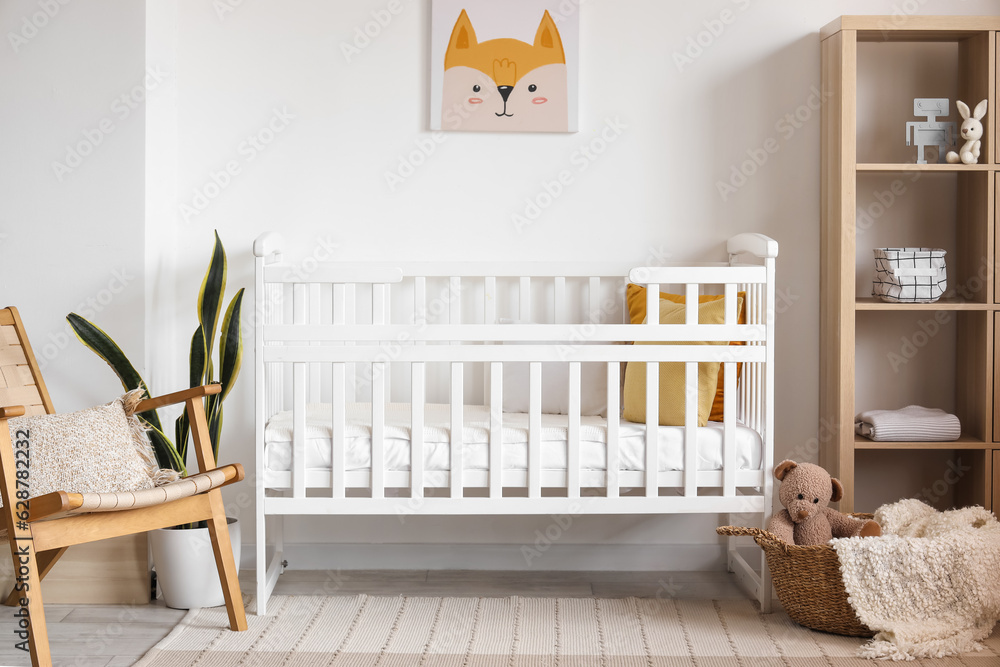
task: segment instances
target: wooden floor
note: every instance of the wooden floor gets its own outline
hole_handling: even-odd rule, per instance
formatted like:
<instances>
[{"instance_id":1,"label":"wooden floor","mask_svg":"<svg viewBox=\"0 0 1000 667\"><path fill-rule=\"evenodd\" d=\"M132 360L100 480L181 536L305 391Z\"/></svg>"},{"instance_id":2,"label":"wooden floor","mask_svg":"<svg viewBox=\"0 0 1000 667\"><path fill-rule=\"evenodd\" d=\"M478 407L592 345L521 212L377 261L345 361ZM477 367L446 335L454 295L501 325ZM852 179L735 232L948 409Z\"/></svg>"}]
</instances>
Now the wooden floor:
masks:
<instances>
[{"instance_id":1,"label":"wooden floor","mask_svg":"<svg viewBox=\"0 0 1000 667\"><path fill-rule=\"evenodd\" d=\"M689 599L729 599L746 597L729 573L683 572L497 572L475 571L288 571L281 575L274 594L323 595L354 595L362 593L376 595L505 597L513 595L529 597L667 597ZM187 612L169 609L160 602L137 607L48 605L46 612L54 664L78 667L123 667L131 665L170 631ZM30 665L28 654L13 648L16 623L12 609L0 607L0 666ZM248 594L254 591L254 574L252 570L240 575L242 590Z\"/></svg>"}]
</instances>

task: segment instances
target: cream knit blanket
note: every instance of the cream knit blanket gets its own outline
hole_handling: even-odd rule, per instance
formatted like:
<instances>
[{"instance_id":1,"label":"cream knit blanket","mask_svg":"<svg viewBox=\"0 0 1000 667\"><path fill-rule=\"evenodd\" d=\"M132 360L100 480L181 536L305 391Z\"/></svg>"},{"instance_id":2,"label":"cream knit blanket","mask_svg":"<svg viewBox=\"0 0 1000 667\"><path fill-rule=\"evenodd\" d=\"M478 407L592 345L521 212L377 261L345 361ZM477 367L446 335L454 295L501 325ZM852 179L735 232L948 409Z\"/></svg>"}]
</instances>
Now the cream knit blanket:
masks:
<instances>
[{"instance_id":1,"label":"cream knit blanket","mask_svg":"<svg viewBox=\"0 0 1000 667\"><path fill-rule=\"evenodd\" d=\"M981 506L941 513L914 498L881 507L874 516L883 528L883 537L835 539L830 543L837 553L848 598L860 620L878 634L858 651L859 657L901 660L928 657L939 658L964 652L984 650L979 641L989 636L1000 614L1000 522Z\"/></svg>"}]
</instances>

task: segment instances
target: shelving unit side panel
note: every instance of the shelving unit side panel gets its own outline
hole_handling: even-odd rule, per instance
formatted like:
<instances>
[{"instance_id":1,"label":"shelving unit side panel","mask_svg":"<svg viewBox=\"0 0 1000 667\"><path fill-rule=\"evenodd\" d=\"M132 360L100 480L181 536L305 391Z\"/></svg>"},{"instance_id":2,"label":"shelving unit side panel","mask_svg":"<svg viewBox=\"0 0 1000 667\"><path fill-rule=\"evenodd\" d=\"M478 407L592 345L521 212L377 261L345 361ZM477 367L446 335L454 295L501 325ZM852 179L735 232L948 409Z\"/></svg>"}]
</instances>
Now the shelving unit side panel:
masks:
<instances>
[{"instance_id":1,"label":"shelving unit side panel","mask_svg":"<svg viewBox=\"0 0 1000 667\"><path fill-rule=\"evenodd\" d=\"M992 469L991 490L991 506L987 508L996 513L1000 507L1000 450L992 450L992 460L991 465Z\"/></svg>"},{"instance_id":2,"label":"shelving unit side panel","mask_svg":"<svg viewBox=\"0 0 1000 667\"><path fill-rule=\"evenodd\" d=\"M992 263L993 207L994 189L990 172L977 171L957 174L956 213L956 252L953 257L947 258L949 291L957 297L974 303L989 304L993 302L994 284Z\"/></svg>"},{"instance_id":3,"label":"shelving unit side panel","mask_svg":"<svg viewBox=\"0 0 1000 667\"><path fill-rule=\"evenodd\" d=\"M992 374L993 376L992 391L986 400L992 399L992 442L1000 442L1000 392L997 391L997 387L1000 387L1000 367L994 365ZM1000 340L998 340L998 333L1000 333L1000 313L992 313L992 327L991 334L993 359L995 360L1000 351Z\"/></svg>"},{"instance_id":4,"label":"shelving unit side panel","mask_svg":"<svg viewBox=\"0 0 1000 667\"><path fill-rule=\"evenodd\" d=\"M989 100L987 120L984 124L984 135L982 139L982 152L980 160L988 165L995 154L995 134L993 126L989 119L995 97L995 34L991 32L982 32L959 42L958 95L957 99L966 103L971 111L983 99ZM960 137L956 137L959 147L963 142Z\"/></svg>"},{"instance_id":5,"label":"shelving unit side panel","mask_svg":"<svg viewBox=\"0 0 1000 667\"><path fill-rule=\"evenodd\" d=\"M822 42L821 53L824 89L833 94L821 111L823 147L821 197L822 239L821 302L821 381L820 401L821 431L833 433L831 441L820 443L820 463L845 484L845 495L841 508L852 506L853 476L854 314L854 263L856 187L856 88L857 66L856 35L854 31L839 31Z\"/></svg>"},{"instance_id":6,"label":"shelving unit side panel","mask_svg":"<svg viewBox=\"0 0 1000 667\"><path fill-rule=\"evenodd\" d=\"M998 214L1000 210L996 200L1000 193L1000 173L994 173L991 185L992 187L988 213L990 241L987 248L992 250L989 268L992 274L992 303L1000 303L1000 272L996 272L996 262L1000 254L1000 250L997 246L1000 235L997 230L1000 225L1000 218Z\"/></svg>"},{"instance_id":7,"label":"shelving unit side panel","mask_svg":"<svg viewBox=\"0 0 1000 667\"><path fill-rule=\"evenodd\" d=\"M962 424L963 433L983 441L989 440L990 428L990 403L992 375L989 371L992 365L992 318L989 312L958 312L957 335L955 355L956 371L956 414Z\"/></svg>"}]
</instances>

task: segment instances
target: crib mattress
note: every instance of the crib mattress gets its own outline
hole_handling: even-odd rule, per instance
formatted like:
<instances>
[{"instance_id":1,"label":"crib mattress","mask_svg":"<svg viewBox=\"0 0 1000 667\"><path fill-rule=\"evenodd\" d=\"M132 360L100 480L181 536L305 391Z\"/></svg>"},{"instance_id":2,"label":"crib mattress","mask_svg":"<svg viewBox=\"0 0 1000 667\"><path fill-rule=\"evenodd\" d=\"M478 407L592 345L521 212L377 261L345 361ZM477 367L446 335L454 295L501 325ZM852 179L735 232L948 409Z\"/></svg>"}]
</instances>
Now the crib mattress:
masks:
<instances>
[{"instance_id":1,"label":"crib mattress","mask_svg":"<svg viewBox=\"0 0 1000 667\"><path fill-rule=\"evenodd\" d=\"M344 459L347 471L365 471L371 467L371 403L347 403ZM410 471L411 428L409 403L386 404L384 439L386 471ZM425 411L424 441L424 465L426 471L448 471L450 467L450 406L446 404L427 404ZM305 464L307 469L331 470L332 408L330 404L308 404L306 414ZM489 407L468 405L464 408L463 448L463 466L465 470L489 470ZM275 415L268 421L265 431L265 468L272 472L290 472L292 459L292 412L286 411ZM543 470L567 470L568 416L543 413L541 423L541 464ZM528 470L528 415L523 413L503 413L502 464L504 470ZM607 420L598 416L583 416L580 427L580 461L582 470L604 470L606 466ZM620 425L619 450L620 470L645 471L645 424L622 421ZM698 471L721 470L723 461L723 424L710 421L707 427L697 427ZM684 426L659 426L658 430L659 468L660 472L684 470ZM762 440L756 431L741 424L736 427L736 456L739 469L760 470L762 458Z\"/></svg>"}]
</instances>

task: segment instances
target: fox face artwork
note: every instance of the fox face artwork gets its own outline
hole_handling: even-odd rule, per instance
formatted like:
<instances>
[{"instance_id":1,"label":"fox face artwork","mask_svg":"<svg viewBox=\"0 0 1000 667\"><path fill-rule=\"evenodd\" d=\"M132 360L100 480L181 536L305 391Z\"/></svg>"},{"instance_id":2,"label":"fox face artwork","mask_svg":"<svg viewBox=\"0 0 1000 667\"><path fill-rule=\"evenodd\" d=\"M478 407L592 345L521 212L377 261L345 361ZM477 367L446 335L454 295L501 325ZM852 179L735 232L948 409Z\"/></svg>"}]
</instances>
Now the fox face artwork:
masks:
<instances>
[{"instance_id":1,"label":"fox face artwork","mask_svg":"<svg viewBox=\"0 0 1000 667\"><path fill-rule=\"evenodd\" d=\"M452 31L445 56L441 116L442 129L469 131L569 132L569 105L567 63L560 32L548 11L544 12L532 44L513 38L498 38L480 42L466 10L462 9Z\"/></svg>"}]
</instances>

